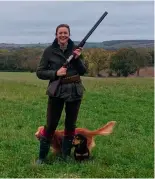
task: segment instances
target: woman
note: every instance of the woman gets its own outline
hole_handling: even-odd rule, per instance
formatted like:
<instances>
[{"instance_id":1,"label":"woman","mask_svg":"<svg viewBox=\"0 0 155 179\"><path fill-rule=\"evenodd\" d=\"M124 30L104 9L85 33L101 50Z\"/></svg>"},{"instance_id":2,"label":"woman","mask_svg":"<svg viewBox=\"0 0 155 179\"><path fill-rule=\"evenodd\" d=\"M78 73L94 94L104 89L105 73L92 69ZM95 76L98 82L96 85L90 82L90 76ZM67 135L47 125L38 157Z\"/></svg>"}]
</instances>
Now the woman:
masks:
<instances>
[{"instance_id":1,"label":"woman","mask_svg":"<svg viewBox=\"0 0 155 179\"><path fill-rule=\"evenodd\" d=\"M70 27L66 24L60 24L56 29L56 37L52 45L46 48L43 54L36 72L38 78L44 80L50 80L49 83L61 77L62 78L61 83L58 88L55 95L48 97L47 114L47 122L45 126L44 130L40 138L40 145L39 158L35 163L40 164L44 162L48 154L50 147L50 143L51 137L54 133L58 125L64 105L65 105L65 114L66 112L65 122L64 137L62 143L62 155L64 159L70 155L72 144L72 140L75 133L75 127L82 98L83 94L84 88L81 82L80 76L84 75L86 71L86 68L82 60L82 56L81 55L82 49L75 49L75 46L73 42L70 38ZM67 59L72 53L73 51L76 57L72 60L67 68L64 68L63 65Z\"/></svg>"}]
</instances>

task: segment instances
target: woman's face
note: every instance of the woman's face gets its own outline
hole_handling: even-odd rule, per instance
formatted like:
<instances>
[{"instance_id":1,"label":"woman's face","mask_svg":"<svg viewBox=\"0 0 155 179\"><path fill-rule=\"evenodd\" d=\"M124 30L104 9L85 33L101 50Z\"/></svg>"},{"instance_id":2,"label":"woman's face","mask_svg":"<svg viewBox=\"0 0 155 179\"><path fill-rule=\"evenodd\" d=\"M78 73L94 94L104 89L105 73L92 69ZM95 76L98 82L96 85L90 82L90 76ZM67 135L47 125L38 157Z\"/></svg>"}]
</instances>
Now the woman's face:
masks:
<instances>
[{"instance_id":1,"label":"woman's face","mask_svg":"<svg viewBox=\"0 0 155 179\"><path fill-rule=\"evenodd\" d=\"M59 43L62 44L62 45L67 43L70 35L69 32L68 28L64 27L60 27L57 32L56 37L57 38Z\"/></svg>"}]
</instances>

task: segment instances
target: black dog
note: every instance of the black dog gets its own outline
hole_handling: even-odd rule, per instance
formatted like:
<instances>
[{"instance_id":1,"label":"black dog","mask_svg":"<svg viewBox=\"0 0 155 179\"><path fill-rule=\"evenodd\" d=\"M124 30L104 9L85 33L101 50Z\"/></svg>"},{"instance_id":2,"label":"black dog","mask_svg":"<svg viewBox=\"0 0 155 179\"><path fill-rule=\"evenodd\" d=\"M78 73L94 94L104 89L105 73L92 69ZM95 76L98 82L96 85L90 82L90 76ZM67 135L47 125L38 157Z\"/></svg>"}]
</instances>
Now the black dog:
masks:
<instances>
[{"instance_id":1,"label":"black dog","mask_svg":"<svg viewBox=\"0 0 155 179\"><path fill-rule=\"evenodd\" d=\"M87 138L81 134L76 134L74 137L73 141L72 143L75 148L74 153L74 157L76 161L82 161L88 159L89 159L90 154L89 150L87 146Z\"/></svg>"}]
</instances>

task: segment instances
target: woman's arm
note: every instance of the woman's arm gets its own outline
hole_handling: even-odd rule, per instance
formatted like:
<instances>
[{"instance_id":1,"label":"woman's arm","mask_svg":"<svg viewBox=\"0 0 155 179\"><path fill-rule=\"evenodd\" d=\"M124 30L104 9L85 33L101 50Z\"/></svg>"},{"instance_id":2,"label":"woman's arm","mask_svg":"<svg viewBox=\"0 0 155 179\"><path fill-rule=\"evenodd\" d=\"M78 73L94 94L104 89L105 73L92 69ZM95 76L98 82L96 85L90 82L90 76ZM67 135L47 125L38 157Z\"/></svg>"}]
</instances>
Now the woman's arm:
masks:
<instances>
[{"instance_id":1,"label":"woman's arm","mask_svg":"<svg viewBox=\"0 0 155 179\"><path fill-rule=\"evenodd\" d=\"M39 64L36 71L36 74L39 79L46 80L53 80L57 79L56 72L58 71L54 70L49 70L49 65L48 61L49 55L48 57L49 51L48 53L48 49L48 48L44 50L46 51L44 51Z\"/></svg>"}]
</instances>

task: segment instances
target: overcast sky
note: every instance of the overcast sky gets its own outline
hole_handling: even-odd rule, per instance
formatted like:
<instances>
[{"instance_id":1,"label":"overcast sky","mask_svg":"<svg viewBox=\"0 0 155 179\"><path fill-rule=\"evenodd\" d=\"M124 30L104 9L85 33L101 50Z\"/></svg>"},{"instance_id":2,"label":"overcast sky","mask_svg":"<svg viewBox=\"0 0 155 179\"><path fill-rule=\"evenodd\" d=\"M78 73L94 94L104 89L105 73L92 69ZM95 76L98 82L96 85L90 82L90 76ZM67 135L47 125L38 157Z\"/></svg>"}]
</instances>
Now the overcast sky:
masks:
<instances>
[{"instance_id":1,"label":"overcast sky","mask_svg":"<svg viewBox=\"0 0 155 179\"><path fill-rule=\"evenodd\" d=\"M80 2L64 2L48 1L44 2L38 1L39 2L33 1L34 2L29 1L25 2L20 1L14 2L0 1L0 43L44 43L49 42L50 44L53 40L56 26L62 23L66 23L70 25L71 31L71 38L74 40L81 40L104 12L104 11L108 11L108 14L93 34L88 40L90 42L100 42L108 40L126 40L130 39L134 40L143 39L149 39L153 40L154 35L154 31L153 27L154 25L153 12L154 8L153 1L136 1L138 2L130 1L108 1L110 2L102 1L95 2L90 1Z\"/></svg>"}]
</instances>

